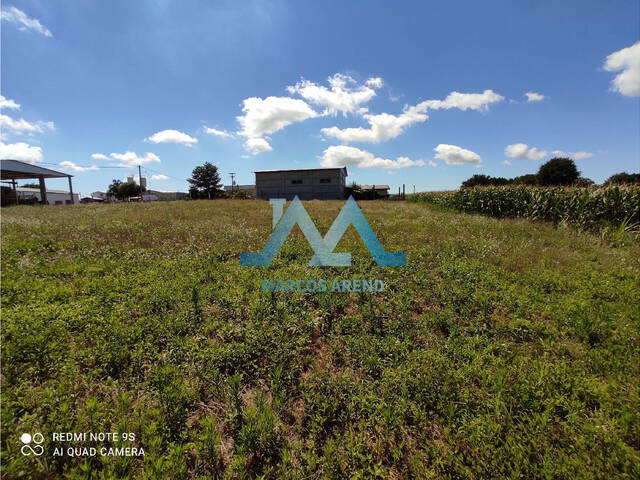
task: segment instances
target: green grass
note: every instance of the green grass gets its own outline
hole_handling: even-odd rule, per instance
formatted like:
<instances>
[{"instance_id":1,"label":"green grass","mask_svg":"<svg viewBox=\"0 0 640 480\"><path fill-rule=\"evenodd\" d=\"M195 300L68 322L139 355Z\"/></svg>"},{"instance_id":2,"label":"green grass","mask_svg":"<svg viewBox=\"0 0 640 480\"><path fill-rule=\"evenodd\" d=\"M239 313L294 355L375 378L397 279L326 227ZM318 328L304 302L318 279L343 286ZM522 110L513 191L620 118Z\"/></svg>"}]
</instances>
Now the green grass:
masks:
<instances>
[{"instance_id":1,"label":"green grass","mask_svg":"<svg viewBox=\"0 0 640 480\"><path fill-rule=\"evenodd\" d=\"M350 268L307 268L312 251L297 227L268 268L239 267L238 253L260 251L271 232L271 210L267 201L229 201L10 208L2 210L2 478L451 478L638 478L640 474L640 244L626 241L613 248L599 236L549 224L442 212L429 206L399 202L361 202L365 216L387 250L408 252L406 268L378 268L351 226L336 250L353 252ZM144 459L53 456L52 432L112 431L133 432L146 453ZM261 279L373 278L385 280L383 293L261 293ZM304 202L322 234L327 231L344 202ZM46 454L37 459L20 455L20 434L37 430L46 435Z\"/></svg>"}]
</instances>

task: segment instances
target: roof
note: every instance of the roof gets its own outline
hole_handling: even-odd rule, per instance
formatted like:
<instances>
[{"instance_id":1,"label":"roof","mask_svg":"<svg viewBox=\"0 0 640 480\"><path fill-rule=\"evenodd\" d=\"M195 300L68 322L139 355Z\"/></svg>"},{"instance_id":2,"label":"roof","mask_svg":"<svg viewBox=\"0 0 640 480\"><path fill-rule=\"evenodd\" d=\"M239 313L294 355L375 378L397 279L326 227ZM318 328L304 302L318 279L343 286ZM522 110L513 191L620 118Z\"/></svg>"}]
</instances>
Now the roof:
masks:
<instances>
[{"instance_id":1,"label":"roof","mask_svg":"<svg viewBox=\"0 0 640 480\"><path fill-rule=\"evenodd\" d=\"M388 190L390 189L389 185L380 185L376 184L375 187L376 190ZM361 189L366 190L372 190L374 186L372 185L363 185L362 184Z\"/></svg>"},{"instance_id":2,"label":"roof","mask_svg":"<svg viewBox=\"0 0 640 480\"><path fill-rule=\"evenodd\" d=\"M46 178L53 178L70 177L73 175L41 167L17 160L3 159L1 162L1 179L29 179L41 177Z\"/></svg>"},{"instance_id":3,"label":"roof","mask_svg":"<svg viewBox=\"0 0 640 480\"><path fill-rule=\"evenodd\" d=\"M28 193L31 192L36 193L40 193L40 189L38 188L21 187L17 187L16 190L20 192L24 192ZM46 189L47 194L51 193L56 194L64 194L69 195L70 191ZM74 191L74 195L78 195L78 193Z\"/></svg>"},{"instance_id":4,"label":"roof","mask_svg":"<svg viewBox=\"0 0 640 480\"><path fill-rule=\"evenodd\" d=\"M344 170L345 176L347 176L347 171L346 167L320 167L318 168L309 168L287 169L260 170L255 171L252 173L282 172L318 171L343 170Z\"/></svg>"},{"instance_id":5,"label":"roof","mask_svg":"<svg viewBox=\"0 0 640 480\"><path fill-rule=\"evenodd\" d=\"M226 190L231 190L232 188L237 189L255 189L256 187L256 185L239 185L237 184L233 186L233 187L229 185L225 185L224 188Z\"/></svg>"}]
</instances>

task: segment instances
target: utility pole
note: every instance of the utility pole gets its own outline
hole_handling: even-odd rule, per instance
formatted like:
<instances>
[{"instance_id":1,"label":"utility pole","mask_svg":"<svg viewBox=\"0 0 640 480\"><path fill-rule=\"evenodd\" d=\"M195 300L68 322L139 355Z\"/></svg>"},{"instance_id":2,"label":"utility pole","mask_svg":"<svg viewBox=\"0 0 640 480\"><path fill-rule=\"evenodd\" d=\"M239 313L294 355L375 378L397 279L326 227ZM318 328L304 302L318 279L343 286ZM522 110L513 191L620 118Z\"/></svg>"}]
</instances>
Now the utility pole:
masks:
<instances>
[{"instance_id":1,"label":"utility pole","mask_svg":"<svg viewBox=\"0 0 640 480\"><path fill-rule=\"evenodd\" d=\"M402 198L404 201L405 197L405 184L403 184L402 187Z\"/></svg>"},{"instance_id":2,"label":"utility pole","mask_svg":"<svg viewBox=\"0 0 640 480\"><path fill-rule=\"evenodd\" d=\"M142 202L144 202L144 198L142 192L142 183L141 168L141 164L138 166L139 170L139 181L140 191L140 195Z\"/></svg>"},{"instance_id":3,"label":"utility pole","mask_svg":"<svg viewBox=\"0 0 640 480\"><path fill-rule=\"evenodd\" d=\"M413 194L415 194L415 185L413 185Z\"/></svg>"},{"instance_id":4,"label":"utility pole","mask_svg":"<svg viewBox=\"0 0 640 480\"><path fill-rule=\"evenodd\" d=\"M231 176L231 180L232 194L233 194L235 189L234 188L235 183L234 179L236 174L235 172L231 172L229 175Z\"/></svg>"}]
</instances>

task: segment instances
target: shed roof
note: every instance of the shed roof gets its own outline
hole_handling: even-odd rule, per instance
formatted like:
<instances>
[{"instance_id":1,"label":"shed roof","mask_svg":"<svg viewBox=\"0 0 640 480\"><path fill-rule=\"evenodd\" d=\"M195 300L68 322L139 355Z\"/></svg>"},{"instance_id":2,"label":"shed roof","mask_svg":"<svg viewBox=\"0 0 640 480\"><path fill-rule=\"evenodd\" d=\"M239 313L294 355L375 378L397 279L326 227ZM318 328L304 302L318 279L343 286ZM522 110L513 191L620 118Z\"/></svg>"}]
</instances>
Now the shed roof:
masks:
<instances>
[{"instance_id":1,"label":"shed roof","mask_svg":"<svg viewBox=\"0 0 640 480\"><path fill-rule=\"evenodd\" d=\"M390 189L389 185L380 185L376 184L375 187L376 190L388 190ZM375 185L363 185L362 184L361 189L366 190L372 190L374 186Z\"/></svg>"},{"instance_id":2,"label":"shed roof","mask_svg":"<svg viewBox=\"0 0 640 480\"><path fill-rule=\"evenodd\" d=\"M17 160L3 159L0 166L0 175L2 180L15 179L29 179L42 177L45 178L53 178L70 177L73 175L41 167Z\"/></svg>"},{"instance_id":3,"label":"shed roof","mask_svg":"<svg viewBox=\"0 0 640 480\"><path fill-rule=\"evenodd\" d=\"M347 176L347 167L319 167L317 168L308 168L286 169L259 170L252 172L255 173L280 172L293 172L298 171L296 172L307 171L319 171L340 170L344 170L345 176Z\"/></svg>"}]
</instances>

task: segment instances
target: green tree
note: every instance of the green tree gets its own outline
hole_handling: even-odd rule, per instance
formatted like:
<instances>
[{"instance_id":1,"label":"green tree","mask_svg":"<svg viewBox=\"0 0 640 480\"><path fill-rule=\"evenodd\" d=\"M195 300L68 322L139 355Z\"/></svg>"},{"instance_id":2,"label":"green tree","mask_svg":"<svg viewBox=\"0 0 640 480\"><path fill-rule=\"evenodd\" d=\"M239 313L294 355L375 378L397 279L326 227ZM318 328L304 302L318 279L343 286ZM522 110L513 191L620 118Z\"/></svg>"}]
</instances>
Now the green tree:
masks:
<instances>
[{"instance_id":1,"label":"green tree","mask_svg":"<svg viewBox=\"0 0 640 480\"><path fill-rule=\"evenodd\" d=\"M192 172L192 177L187 180L191 185L189 191L193 198L210 198L223 195L221 188L221 181L218 168L209 162L206 162L204 165L196 167Z\"/></svg>"},{"instance_id":2,"label":"green tree","mask_svg":"<svg viewBox=\"0 0 640 480\"><path fill-rule=\"evenodd\" d=\"M476 174L462 183L461 187L466 188L471 188L477 186L500 186L509 184L511 182L507 179L502 177L493 177L486 175L480 174Z\"/></svg>"},{"instance_id":3,"label":"green tree","mask_svg":"<svg viewBox=\"0 0 640 480\"><path fill-rule=\"evenodd\" d=\"M538 179L536 174L526 174L521 176L515 177L512 181L512 183L518 185L537 185L538 183Z\"/></svg>"},{"instance_id":4,"label":"green tree","mask_svg":"<svg viewBox=\"0 0 640 480\"><path fill-rule=\"evenodd\" d=\"M40 187L38 183L26 183L21 186L23 188L34 188L39 189Z\"/></svg>"},{"instance_id":5,"label":"green tree","mask_svg":"<svg viewBox=\"0 0 640 480\"><path fill-rule=\"evenodd\" d=\"M118 191L117 198L124 199L130 197L135 197L140 195L143 190L143 188L139 185L134 182L127 182L121 183L118 187Z\"/></svg>"},{"instance_id":6,"label":"green tree","mask_svg":"<svg viewBox=\"0 0 640 480\"><path fill-rule=\"evenodd\" d=\"M640 184L640 173L634 173L630 174L625 172L621 172L615 174L611 176L604 182L606 185L635 184Z\"/></svg>"},{"instance_id":7,"label":"green tree","mask_svg":"<svg viewBox=\"0 0 640 480\"><path fill-rule=\"evenodd\" d=\"M577 169L574 161L569 158L556 158L551 159L540 167L537 175L539 183L544 186L565 185L571 185L575 183L580 176L580 172Z\"/></svg>"},{"instance_id":8,"label":"green tree","mask_svg":"<svg viewBox=\"0 0 640 480\"><path fill-rule=\"evenodd\" d=\"M109 195L119 198L119 193L118 191L119 187L123 182L119 180L115 179L113 179L111 184L109 186L106 193Z\"/></svg>"}]
</instances>

